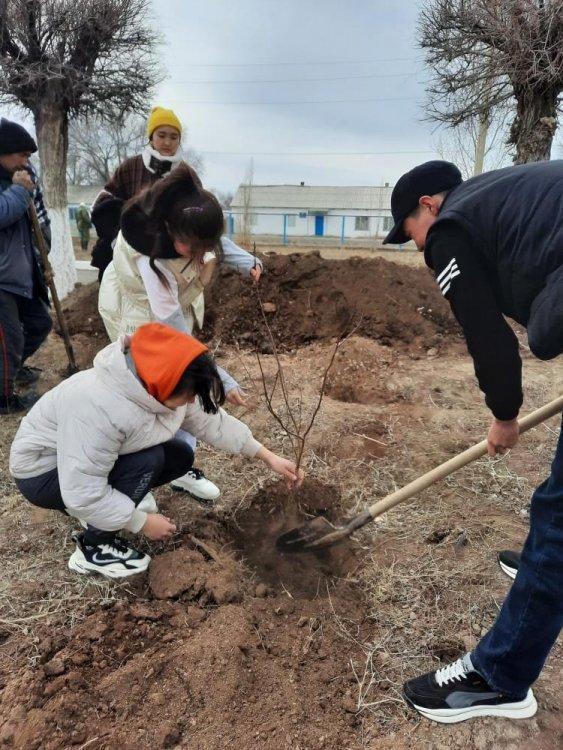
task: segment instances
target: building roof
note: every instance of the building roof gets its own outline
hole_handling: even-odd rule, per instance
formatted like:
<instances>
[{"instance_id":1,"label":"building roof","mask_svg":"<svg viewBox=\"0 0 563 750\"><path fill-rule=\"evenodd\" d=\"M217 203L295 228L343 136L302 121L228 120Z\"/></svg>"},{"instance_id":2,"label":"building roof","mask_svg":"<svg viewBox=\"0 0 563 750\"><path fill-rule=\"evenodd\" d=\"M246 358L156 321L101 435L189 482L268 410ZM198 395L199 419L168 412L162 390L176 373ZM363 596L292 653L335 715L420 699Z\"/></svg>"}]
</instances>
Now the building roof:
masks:
<instances>
[{"instance_id":1,"label":"building roof","mask_svg":"<svg viewBox=\"0 0 563 750\"><path fill-rule=\"evenodd\" d=\"M69 205L79 204L83 202L88 205L92 205L99 192L103 189L104 185L102 184L97 184L93 185L67 185L67 199Z\"/></svg>"},{"instance_id":2,"label":"building roof","mask_svg":"<svg viewBox=\"0 0 563 750\"><path fill-rule=\"evenodd\" d=\"M244 207L244 199L246 191L250 190L250 206L254 209L266 209L271 208L305 210L390 210L392 187L388 186L323 186L301 185L253 185L249 186L240 184L231 205L232 209L239 209Z\"/></svg>"}]
</instances>

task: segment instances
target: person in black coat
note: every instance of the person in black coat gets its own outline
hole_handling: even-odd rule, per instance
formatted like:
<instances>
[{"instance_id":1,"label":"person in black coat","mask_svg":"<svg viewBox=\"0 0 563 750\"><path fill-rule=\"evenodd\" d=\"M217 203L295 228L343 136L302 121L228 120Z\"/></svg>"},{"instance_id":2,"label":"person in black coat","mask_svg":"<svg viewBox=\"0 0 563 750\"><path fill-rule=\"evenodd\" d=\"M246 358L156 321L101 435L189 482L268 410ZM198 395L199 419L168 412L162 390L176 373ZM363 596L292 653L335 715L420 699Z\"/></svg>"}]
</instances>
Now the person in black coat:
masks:
<instances>
[{"instance_id":1,"label":"person in black coat","mask_svg":"<svg viewBox=\"0 0 563 750\"><path fill-rule=\"evenodd\" d=\"M422 164L401 177L392 194L392 211L395 224L385 241L398 244L413 240L424 256L465 335L479 385L494 416L488 435L489 455L502 454L517 444L519 433L517 418L523 399L518 340L503 316L508 316L527 328L530 349L539 359L550 360L563 352L563 160L517 166L485 173L463 182L459 171L452 163L437 161ZM525 718L534 715L537 707L531 688L563 626L563 436L562 430L549 477L533 494L530 513L530 531L521 555L508 551L499 554L500 567L515 580L495 623L470 654L441 669L408 681L404 687L406 699L424 716L447 724L485 715Z\"/></svg>"},{"instance_id":2,"label":"person in black coat","mask_svg":"<svg viewBox=\"0 0 563 750\"><path fill-rule=\"evenodd\" d=\"M37 184L29 162L30 155L38 150L35 141L22 126L2 118L0 122L0 414L22 411L30 407L39 397L33 392L22 395L15 392L15 384L27 385L39 379L39 371L24 365L25 361L36 351L46 338L52 326L48 308L48 295L37 251L33 243L31 225L28 210L31 203L37 200ZM48 226L46 212L42 209L40 214L46 233Z\"/></svg>"}]
</instances>

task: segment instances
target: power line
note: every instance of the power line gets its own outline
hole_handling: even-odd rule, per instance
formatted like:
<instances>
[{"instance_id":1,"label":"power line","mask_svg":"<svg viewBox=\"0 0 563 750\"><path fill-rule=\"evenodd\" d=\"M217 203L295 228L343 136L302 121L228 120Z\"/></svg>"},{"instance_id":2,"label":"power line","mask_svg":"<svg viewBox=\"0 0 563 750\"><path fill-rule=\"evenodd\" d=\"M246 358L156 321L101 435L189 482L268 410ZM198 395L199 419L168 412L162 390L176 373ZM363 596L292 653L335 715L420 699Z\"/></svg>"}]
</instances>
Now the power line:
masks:
<instances>
[{"instance_id":1,"label":"power line","mask_svg":"<svg viewBox=\"0 0 563 750\"><path fill-rule=\"evenodd\" d=\"M196 148L198 153L213 155L261 156L303 156L307 157L311 156L315 157L320 156L348 156L393 155L436 154L436 150L430 150L426 149L422 150L402 151L375 151L327 152L272 152L240 151L221 151L200 149Z\"/></svg>"},{"instance_id":2,"label":"power line","mask_svg":"<svg viewBox=\"0 0 563 750\"><path fill-rule=\"evenodd\" d=\"M298 62L294 61L288 62L268 62L236 63L178 63L169 65L166 67L180 67L184 68L203 67L222 67L226 68L239 67L260 67L283 66L307 66L330 65L352 65L375 64L406 61L415 63L421 61L415 58L409 57L403 57L399 58L389 58L368 60L352 61L320 61Z\"/></svg>"},{"instance_id":3,"label":"power line","mask_svg":"<svg viewBox=\"0 0 563 750\"><path fill-rule=\"evenodd\" d=\"M325 82L345 80L377 79L394 78L404 78L416 75L416 71L406 73L376 74L312 78L267 79L235 80L237 79L221 80L206 80L200 81L172 79L172 83L189 84L221 84L242 83L246 84L251 83L288 83Z\"/></svg>"},{"instance_id":4,"label":"power line","mask_svg":"<svg viewBox=\"0 0 563 750\"><path fill-rule=\"evenodd\" d=\"M270 106L304 104L340 104L363 103L385 102L394 101L412 101L412 97L393 97L389 98L359 99L323 100L298 100L273 102L269 101L242 102L238 101L230 101L226 102L202 100L186 100L182 103L190 105L197 104L228 106L247 106L266 105Z\"/></svg>"}]
</instances>

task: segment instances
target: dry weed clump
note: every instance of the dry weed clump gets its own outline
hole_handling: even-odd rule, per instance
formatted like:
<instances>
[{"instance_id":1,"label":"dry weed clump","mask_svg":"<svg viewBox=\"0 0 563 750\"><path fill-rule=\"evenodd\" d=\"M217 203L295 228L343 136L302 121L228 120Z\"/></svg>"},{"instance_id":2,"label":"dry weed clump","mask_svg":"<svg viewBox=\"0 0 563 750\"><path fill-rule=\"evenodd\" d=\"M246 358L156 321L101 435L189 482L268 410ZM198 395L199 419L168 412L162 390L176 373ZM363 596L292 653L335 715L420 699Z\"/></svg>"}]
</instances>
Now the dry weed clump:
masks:
<instances>
[{"instance_id":1,"label":"dry weed clump","mask_svg":"<svg viewBox=\"0 0 563 750\"><path fill-rule=\"evenodd\" d=\"M76 525L72 521L52 512L34 513L21 497L12 494L3 498L2 515L5 520L9 515L9 523L2 525L14 541L11 554L2 554L3 575L0 584L0 632L7 634L18 632L25 635L33 632L34 628L45 624L72 627L89 613L93 606L100 606L126 598L129 592L127 584L116 585L106 579L76 576L67 568L67 560L74 546L70 536Z\"/></svg>"},{"instance_id":2,"label":"dry weed clump","mask_svg":"<svg viewBox=\"0 0 563 750\"><path fill-rule=\"evenodd\" d=\"M369 553L355 576L367 603L372 636L361 642L365 662L352 664L357 681L357 711L371 716L369 721L387 732L396 730L406 719L399 688L406 679L458 657L471 649L492 624L501 605L508 585L496 565L496 552L500 549L520 544L526 533L525 511L535 480L519 475L505 457L497 459L481 459L405 504L397 507L357 534L358 540ZM410 447L388 436L393 449L392 457L375 462L347 462L350 469L346 477L357 477L343 488L343 500L350 502L350 511L356 512L414 478L417 473L409 462ZM336 624L352 638L358 637L351 627L340 621Z\"/></svg>"}]
</instances>

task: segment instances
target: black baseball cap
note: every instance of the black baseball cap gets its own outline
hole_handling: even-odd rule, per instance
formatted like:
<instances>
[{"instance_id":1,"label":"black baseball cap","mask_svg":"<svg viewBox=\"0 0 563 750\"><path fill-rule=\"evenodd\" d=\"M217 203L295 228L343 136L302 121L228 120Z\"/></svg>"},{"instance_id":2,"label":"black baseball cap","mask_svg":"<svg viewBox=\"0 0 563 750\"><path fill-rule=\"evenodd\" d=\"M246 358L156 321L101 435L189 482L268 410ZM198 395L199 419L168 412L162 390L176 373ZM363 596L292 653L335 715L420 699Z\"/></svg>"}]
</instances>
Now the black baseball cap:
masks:
<instances>
[{"instance_id":1,"label":"black baseball cap","mask_svg":"<svg viewBox=\"0 0 563 750\"><path fill-rule=\"evenodd\" d=\"M460 170L453 163L440 160L433 160L417 166L402 176L394 187L391 198L391 211L395 223L392 229L386 237L383 243L401 244L410 241L403 230L403 222L411 212L415 210L422 195L433 195L454 188L463 182Z\"/></svg>"}]
</instances>

